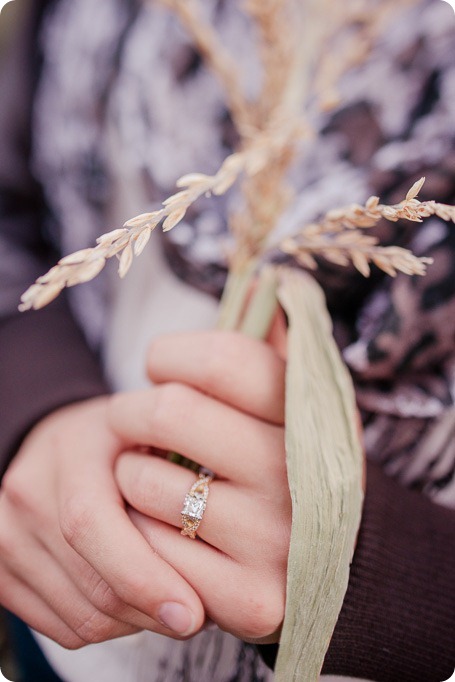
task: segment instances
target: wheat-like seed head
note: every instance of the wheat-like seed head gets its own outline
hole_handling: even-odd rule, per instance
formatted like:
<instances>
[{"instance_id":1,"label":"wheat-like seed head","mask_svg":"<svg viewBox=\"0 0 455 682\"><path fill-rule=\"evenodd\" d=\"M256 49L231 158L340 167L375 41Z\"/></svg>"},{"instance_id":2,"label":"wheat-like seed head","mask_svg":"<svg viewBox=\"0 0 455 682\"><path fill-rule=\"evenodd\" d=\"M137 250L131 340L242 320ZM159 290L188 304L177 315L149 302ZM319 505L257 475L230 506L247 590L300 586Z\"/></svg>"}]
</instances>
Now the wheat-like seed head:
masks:
<instances>
[{"instance_id":1,"label":"wheat-like seed head","mask_svg":"<svg viewBox=\"0 0 455 682\"><path fill-rule=\"evenodd\" d=\"M119 275L124 278L132 263L134 255L139 255L147 244L152 230L161 223L164 231L170 230L182 220L190 206L202 195L223 195L243 173L242 189L244 202L240 213L230 217L230 228L234 234L236 247L230 258L230 269L242 268L250 260L259 256L265 247L266 238L273 229L292 197L292 188L288 185L287 172L294 158L298 141L314 134L305 114L304 104L313 88L323 101L323 93L334 92L334 83L355 60L364 60L395 6L394 0L386 0L372 13L366 0L347 0L343 5L330 3L330 18L327 13L329 0L308 0L303 4L298 0L245 0L245 10L256 24L264 75L262 89L256 101L248 102L241 88L235 62L222 45L214 29L204 21L199 0L159 0L174 10L188 30L198 48L225 88L227 101L240 136L239 150L227 157L215 175L192 173L177 180L179 191L164 201L160 209L137 216L123 226L98 238L97 245L62 258L50 271L38 279L21 297L20 310L43 307L57 296L63 288L90 280L100 272L109 258L116 256L119 260ZM334 233L373 226L381 217L391 220L403 219L418 221L430 215L437 215L445 220L453 220L453 207L429 202L420 202L415 198L421 186L414 185L402 203L395 206L379 205L379 199L372 197L364 207L357 205L329 212L313 234L308 226L294 239L284 241L282 248L310 268L314 262L310 251L322 253L333 260L344 261L349 257L365 275L369 259L390 273L398 269L406 271L411 267L401 252L385 251L355 232L357 243ZM335 63L329 50L325 50L320 61L314 59L325 39L337 33L346 23L346 17L356 18L365 39L347 42L347 47ZM412 0L400 0L405 7ZM305 26L312 29L300 34Z\"/></svg>"},{"instance_id":2,"label":"wheat-like seed head","mask_svg":"<svg viewBox=\"0 0 455 682\"><path fill-rule=\"evenodd\" d=\"M252 176L259 173L274 159L281 155L283 146L287 146L297 137L302 137L308 132L301 128L300 122L290 122L287 128L281 127L278 132L272 129L254 137L242 152L237 152L227 157L215 175L192 173L181 177L176 183L179 191L166 199L160 209L139 215L127 221L122 228L114 230L100 236L95 247L84 249L64 257L44 275L38 278L34 284L22 295L19 310L24 311L32 308L37 309L43 307L56 298L63 288L89 281L101 272L107 260L115 256L119 259L119 275L124 278L132 263L134 255L139 256L146 245L154 228L161 223L163 231L168 231L177 225L184 217L189 207L201 196L222 195L227 191L242 173Z\"/></svg>"},{"instance_id":3,"label":"wheat-like seed head","mask_svg":"<svg viewBox=\"0 0 455 682\"><path fill-rule=\"evenodd\" d=\"M348 265L350 261L365 276L369 275L369 262L373 262L382 270L393 276L399 271L409 274L423 275L432 259L415 257L409 250L394 246L380 247L375 237L363 234L360 230L374 227L382 218L395 222L400 219L421 222L425 218L435 215L444 220L455 222L455 207L433 201L420 202L416 197L424 182L423 177L413 185L402 202L391 206L379 203L378 197L370 197L364 206L356 204L340 209L329 211L319 223L305 226L295 236L286 238L278 246L283 252L292 255L302 266L312 269L318 267L313 255L320 254L330 261L342 265ZM222 194L250 162L252 170L260 168L261 154L257 160L253 151L250 156L238 154L228 157L216 175L191 174L181 178L177 185L184 188L167 199L160 210L140 215L126 222L124 227L105 234L98 238L96 247L81 250L63 258L22 295L20 310L37 309L43 307L56 298L63 288L92 280L103 268L108 258L119 256L119 276L124 277L132 263L133 255L139 255L145 247L154 228L163 220L163 230L172 229L183 217L189 205L198 197L206 193ZM247 261L258 254L251 254L249 250L250 244L245 243L239 257L243 255ZM246 226L240 223L237 228L242 234ZM265 204L264 215L268 211Z\"/></svg>"},{"instance_id":4,"label":"wheat-like seed head","mask_svg":"<svg viewBox=\"0 0 455 682\"><path fill-rule=\"evenodd\" d=\"M368 199L364 206L356 204L330 211L316 224L307 225L297 234L282 241L279 247L282 251L293 256L298 263L309 269L315 269L317 265L314 255L319 254L331 262L342 265L353 264L365 277L371 273L369 263L373 263L389 275L395 276L398 271L411 275L424 275L428 264L433 263L431 258L417 257L408 250L395 246L381 247L376 237L365 234L359 230L373 227L382 219L394 222L403 219L415 222L422 222L424 218L434 215L446 221L455 222L455 207L433 201L419 202L417 196L426 178L421 178L411 187L403 201L394 205L379 204L379 197L373 196Z\"/></svg>"}]
</instances>

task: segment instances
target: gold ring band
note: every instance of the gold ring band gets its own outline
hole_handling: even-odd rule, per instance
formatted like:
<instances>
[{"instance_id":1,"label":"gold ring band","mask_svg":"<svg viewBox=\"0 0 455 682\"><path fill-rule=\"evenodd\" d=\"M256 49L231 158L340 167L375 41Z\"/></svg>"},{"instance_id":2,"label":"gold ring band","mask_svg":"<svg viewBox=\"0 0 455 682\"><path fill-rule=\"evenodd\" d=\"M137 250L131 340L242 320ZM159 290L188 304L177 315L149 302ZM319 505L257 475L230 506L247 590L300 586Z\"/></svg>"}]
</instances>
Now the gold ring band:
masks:
<instances>
[{"instance_id":1,"label":"gold ring band","mask_svg":"<svg viewBox=\"0 0 455 682\"><path fill-rule=\"evenodd\" d=\"M182 527L181 534L189 537L195 540L197 531L202 520L206 505L209 492L209 483L213 480L213 476L200 473L198 479L193 485L185 497L183 507L181 512L182 522Z\"/></svg>"}]
</instances>

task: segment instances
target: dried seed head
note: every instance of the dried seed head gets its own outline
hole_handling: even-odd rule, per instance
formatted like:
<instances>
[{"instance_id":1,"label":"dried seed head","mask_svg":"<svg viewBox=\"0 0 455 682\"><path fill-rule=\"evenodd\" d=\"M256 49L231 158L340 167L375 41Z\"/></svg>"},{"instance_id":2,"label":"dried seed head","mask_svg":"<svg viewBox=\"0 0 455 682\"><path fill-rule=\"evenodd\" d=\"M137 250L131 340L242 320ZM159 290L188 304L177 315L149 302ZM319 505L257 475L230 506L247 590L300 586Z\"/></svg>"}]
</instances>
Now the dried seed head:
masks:
<instances>
[{"instance_id":1,"label":"dried seed head","mask_svg":"<svg viewBox=\"0 0 455 682\"><path fill-rule=\"evenodd\" d=\"M211 180L210 176L200 173L190 173L179 178L176 183L176 187L193 187L206 184Z\"/></svg>"},{"instance_id":2,"label":"dried seed head","mask_svg":"<svg viewBox=\"0 0 455 682\"><path fill-rule=\"evenodd\" d=\"M163 231L166 232L170 230L178 224L184 217L186 212L186 208L181 208L172 212L171 212L165 220L163 224Z\"/></svg>"},{"instance_id":3,"label":"dried seed head","mask_svg":"<svg viewBox=\"0 0 455 682\"><path fill-rule=\"evenodd\" d=\"M412 185L406 196L406 201L409 201L415 198L419 193L424 183L426 178L422 177Z\"/></svg>"},{"instance_id":4,"label":"dried seed head","mask_svg":"<svg viewBox=\"0 0 455 682\"><path fill-rule=\"evenodd\" d=\"M70 265L83 263L85 260L91 256L93 252L93 248L86 248L73 253L66 256L62 258L58 261L59 265Z\"/></svg>"},{"instance_id":5,"label":"dried seed head","mask_svg":"<svg viewBox=\"0 0 455 682\"><path fill-rule=\"evenodd\" d=\"M104 234L97 238L96 241L100 246L105 247L109 246L120 237L128 233L128 230L125 228L120 228Z\"/></svg>"},{"instance_id":6,"label":"dried seed head","mask_svg":"<svg viewBox=\"0 0 455 682\"><path fill-rule=\"evenodd\" d=\"M133 258L133 249L130 242L125 248L122 253L119 264L118 273L121 278L124 278L131 266Z\"/></svg>"},{"instance_id":7,"label":"dried seed head","mask_svg":"<svg viewBox=\"0 0 455 682\"><path fill-rule=\"evenodd\" d=\"M150 238L152 231L152 227L149 227L140 232L134 243L134 255L139 256L142 252L147 244Z\"/></svg>"},{"instance_id":8,"label":"dried seed head","mask_svg":"<svg viewBox=\"0 0 455 682\"><path fill-rule=\"evenodd\" d=\"M124 223L124 227L141 227L152 222L155 216L155 213L143 213L129 220Z\"/></svg>"}]
</instances>

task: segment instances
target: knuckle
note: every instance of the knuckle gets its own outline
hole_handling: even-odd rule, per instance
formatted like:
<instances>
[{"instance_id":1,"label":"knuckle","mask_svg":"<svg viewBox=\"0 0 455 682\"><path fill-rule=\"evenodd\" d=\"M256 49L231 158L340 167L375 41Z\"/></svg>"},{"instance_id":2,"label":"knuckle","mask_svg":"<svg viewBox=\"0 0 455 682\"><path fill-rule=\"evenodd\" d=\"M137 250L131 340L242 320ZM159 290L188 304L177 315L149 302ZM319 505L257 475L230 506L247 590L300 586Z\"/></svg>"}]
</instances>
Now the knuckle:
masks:
<instances>
[{"instance_id":1,"label":"knuckle","mask_svg":"<svg viewBox=\"0 0 455 682\"><path fill-rule=\"evenodd\" d=\"M126 606L122 600L111 590L113 589L108 588L105 593L101 602L100 607L104 613L111 617L115 619L121 619L125 611Z\"/></svg>"},{"instance_id":2,"label":"knuckle","mask_svg":"<svg viewBox=\"0 0 455 682\"><path fill-rule=\"evenodd\" d=\"M177 423L182 419L190 417L191 407L190 395L193 393L190 388L181 384L175 382L171 382L156 387L153 407L150 411L149 417L151 430L160 433L165 439L173 434Z\"/></svg>"},{"instance_id":3,"label":"knuckle","mask_svg":"<svg viewBox=\"0 0 455 682\"><path fill-rule=\"evenodd\" d=\"M283 619L281 610L271 608L270 605L265 606L264 604L254 603L250 605L249 618L249 622L245 630L245 637L248 639L261 639L270 635L278 629Z\"/></svg>"},{"instance_id":4,"label":"knuckle","mask_svg":"<svg viewBox=\"0 0 455 682\"><path fill-rule=\"evenodd\" d=\"M15 508L26 508L29 500L29 495L27 491L27 487L19 470L18 467L11 466L6 472L2 480L1 490L4 496L11 506Z\"/></svg>"},{"instance_id":5,"label":"knuckle","mask_svg":"<svg viewBox=\"0 0 455 682\"><path fill-rule=\"evenodd\" d=\"M151 511L150 505L151 499L156 500L155 494L160 486L156 476L152 475L146 459L142 458L137 460L136 464L128 472L128 480L119 486L127 501L137 510L146 513ZM159 501L161 504L161 497Z\"/></svg>"},{"instance_id":6,"label":"knuckle","mask_svg":"<svg viewBox=\"0 0 455 682\"><path fill-rule=\"evenodd\" d=\"M104 579L98 576L96 584L92 587L90 597L89 597L92 604L100 611L109 616L116 618L120 617L125 608L125 605Z\"/></svg>"},{"instance_id":7,"label":"knuckle","mask_svg":"<svg viewBox=\"0 0 455 682\"><path fill-rule=\"evenodd\" d=\"M50 635L51 639L55 639L58 644L64 648L70 650L77 650L82 648L87 645L87 642L80 638L74 633L69 634L62 634L55 636Z\"/></svg>"},{"instance_id":8,"label":"knuckle","mask_svg":"<svg viewBox=\"0 0 455 682\"><path fill-rule=\"evenodd\" d=\"M69 625L67 625L62 622L60 625L55 625L51 627L44 625L42 628L37 625L36 629L65 649L72 650L77 650L87 645L87 643L74 632Z\"/></svg>"},{"instance_id":9,"label":"knuckle","mask_svg":"<svg viewBox=\"0 0 455 682\"><path fill-rule=\"evenodd\" d=\"M79 547L93 526L94 522L94 514L88 502L84 497L79 496L75 496L67 499L64 504L59 519L61 531L65 539L71 546L75 548Z\"/></svg>"},{"instance_id":10,"label":"knuckle","mask_svg":"<svg viewBox=\"0 0 455 682\"><path fill-rule=\"evenodd\" d=\"M139 481L139 477L135 486L134 483L130 493L131 500L129 500L132 506L139 511L143 512L144 514L152 516L158 513L158 517L161 510L165 510L169 505L169 498L168 496L169 488L166 493L166 486L164 481L158 477L150 475L150 471L144 471L144 477Z\"/></svg>"},{"instance_id":11,"label":"knuckle","mask_svg":"<svg viewBox=\"0 0 455 682\"><path fill-rule=\"evenodd\" d=\"M206 361L202 369L204 377L204 386L207 392L211 393L223 383L230 374L225 369L230 366L238 366L241 356L239 349L238 333L225 331L207 335L206 356Z\"/></svg>"},{"instance_id":12,"label":"knuckle","mask_svg":"<svg viewBox=\"0 0 455 682\"><path fill-rule=\"evenodd\" d=\"M160 518L164 511L169 508L169 485L167 480L160 476L152 475L151 472L144 467L143 479L137 482L137 488L134 495L134 506L139 510L152 517L156 516Z\"/></svg>"},{"instance_id":13,"label":"knuckle","mask_svg":"<svg viewBox=\"0 0 455 682\"><path fill-rule=\"evenodd\" d=\"M71 650L77 650L82 648L86 646L87 642L80 637L73 631L65 627L65 630L57 633L49 633L48 636L52 639L56 641L59 645L66 649Z\"/></svg>"},{"instance_id":14,"label":"knuckle","mask_svg":"<svg viewBox=\"0 0 455 682\"><path fill-rule=\"evenodd\" d=\"M265 590L248 599L245 605L246 623L244 629L244 637L251 640L260 639L268 636L277 631L281 624L284 616L284 595L281 590L276 588Z\"/></svg>"},{"instance_id":15,"label":"knuckle","mask_svg":"<svg viewBox=\"0 0 455 682\"><path fill-rule=\"evenodd\" d=\"M102 642L112 638L115 633L115 623L112 619L96 610L73 629L78 638L87 644Z\"/></svg>"}]
</instances>

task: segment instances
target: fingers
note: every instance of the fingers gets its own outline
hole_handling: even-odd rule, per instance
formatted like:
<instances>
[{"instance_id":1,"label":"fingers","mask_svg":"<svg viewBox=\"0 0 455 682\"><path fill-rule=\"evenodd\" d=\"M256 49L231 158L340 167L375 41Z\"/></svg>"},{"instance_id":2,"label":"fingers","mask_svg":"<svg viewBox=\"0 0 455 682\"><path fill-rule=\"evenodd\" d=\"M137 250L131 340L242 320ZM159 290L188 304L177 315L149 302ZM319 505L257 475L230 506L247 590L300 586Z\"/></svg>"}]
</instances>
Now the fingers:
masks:
<instances>
[{"instance_id":1,"label":"fingers","mask_svg":"<svg viewBox=\"0 0 455 682\"><path fill-rule=\"evenodd\" d=\"M214 331L212 332L175 334L161 337L153 342L148 353L147 365L149 375L154 383L177 382L185 383L245 412L264 420L279 424L284 423L284 385L285 363L270 345L247 337L239 333Z\"/></svg>"},{"instance_id":2,"label":"fingers","mask_svg":"<svg viewBox=\"0 0 455 682\"><path fill-rule=\"evenodd\" d=\"M148 390L131 393L118 394L111 399L109 417L113 428L121 437L132 445L145 444L184 455L215 472L217 476L247 484L254 483L259 476L273 478L275 470L282 481L284 470L284 440L282 428L256 419L182 384L166 384Z\"/></svg>"},{"instance_id":3,"label":"fingers","mask_svg":"<svg viewBox=\"0 0 455 682\"><path fill-rule=\"evenodd\" d=\"M0 554L0 571L13 572L62 620L79 631L90 641L100 641L145 627L153 631L173 637L185 636L199 629L205 618L203 607L197 594L174 569L153 552L129 520L113 477L113 462L117 453L117 438L110 432L98 411L92 416L91 407L75 407L52 420L52 428L45 429L44 423L34 437L30 436L4 478L0 500L0 536L9 537L6 510L8 503L20 527L13 542L5 542L4 547L11 547L10 555ZM42 559L24 562L20 556L28 555L37 543L49 553L45 572ZM58 604L65 601L65 594L71 596L72 608ZM61 575L52 569L51 559L62 567Z\"/></svg>"},{"instance_id":4,"label":"fingers","mask_svg":"<svg viewBox=\"0 0 455 682\"><path fill-rule=\"evenodd\" d=\"M49 504L50 494L41 497L44 489L42 482L43 470L34 463L27 473L33 476L33 486L24 489L17 471L11 476L9 471L5 477L0 498L0 554L2 558L0 569L6 568L38 595L74 632L78 632L89 643L132 633L140 629L152 629L157 625L152 619L123 603L94 569L65 542L58 525L51 512L53 506Z\"/></svg>"},{"instance_id":5,"label":"fingers","mask_svg":"<svg viewBox=\"0 0 455 682\"><path fill-rule=\"evenodd\" d=\"M276 641L275 633L279 630L284 615L285 597L285 571L278 572L267 569L265 560L260 562L255 570L247 569L225 555L218 552L205 543L192 541L178 533L174 528L157 520L148 518L130 509L130 517L152 547L167 561L177 569L198 591L205 605L207 615L223 629L242 639L250 641Z\"/></svg>"},{"instance_id":6,"label":"fingers","mask_svg":"<svg viewBox=\"0 0 455 682\"><path fill-rule=\"evenodd\" d=\"M104 618L115 623L117 628L112 630L112 636L118 636L144 629L156 631L156 621L140 611L124 603L111 587L96 571L91 565L71 548L68 544L57 541L51 543L49 535L45 539L47 551L61 567L70 581L78 587L80 594L80 599L85 599L99 614L100 619L104 624ZM97 635L96 628L92 627L90 633L93 637L88 642L103 641L101 633ZM93 627L95 618L93 616L90 621ZM107 634L106 629L104 627L104 634Z\"/></svg>"},{"instance_id":7,"label":"fingers","mask_svg":"<svg viewBox=\"0 0 455 682\"><path fill-rule=\"evenodd\" d=\"M28 531L25 516L16 513L17 505L10 503L9 484L0 496L1 517L0 530L0 594L3 605L15 612L33 627L53 638L64 646L72 648L95 641L130 634L138 629L127 624L118 622L98 611L80 591L76 582L72 581L52 555L38 539ZM27 599L23 601L25 594Z\"/></svg>"},{"instance_id":8,"label":"fingers","mask_svg":"<svg viewBox=\"0 0 455 682\"><path fill-rule=\"evenodd\" d=\"M15 614L35 630L59 643L63 647L70 649L78 649L87 643L75 634L39 596L15 577L2 570L0 576L0 585L1 603L8 610Z\"/></svg>"},{"instance_id":9,"label":"fingers","mask_svg":"<svg viewBox=\"0 0 455 682\"><path fill-rule=\"evenodd\" d=\"M69 544L95 571L123 603L145 615L153 621L151 630L171 636L187 636L200 628L204 621L204 610L197 594L178 573L149 548L142 537L132 526L119 499L119 494L105 469L93 461L90 481L79 468L75 474L71 484L76 493L71 492L61 500L60 521L63 536ZM81 486L77 479L79 475L84 477L85 486Z\"/></svg>"},{"instance_id":10,"label":"fingers","mask_svg":"<svg viewBox=\"0 0 455 682\"><path fill-rule=\"evenodd\" d=\"M119 487L124 497L136 510L181 529L181 512L185 496L197 479L194 472L159 458L135 453L126 453L118 458L116 468L116 476ZM239 560L246 560L250 551L252 530L257 536L262 533L265 542L267 531L261 526L254 532L250 522L255 514L255 507L248 490L239 490L224 481L213 480L210 484L207 506L198 530L198 536L226 554Z\"/></svg>"},{"instance_id":11,"label":"fingers","mask_svg":"<svg viewBox=\"0 0 455 682\"><path fill-rule=\"evenodd\" d=\"M40 595L40 602L46 605L46 612L54 613L58 621L68 626L62 630L60 624L55 634L59 635L68 629L72 631L81 644L102 641L136 632L138 628L116 620L101 612L88 600L46 549L28 535L26 544L16 541L25 536L17 521L3 509L3 516L8 525L7 533L3 527L0 540L3 559L8 561L8 571L16 581L15 590L22 584L22 592L27 586L33 594ZM15 593L11 596L17 600L19 594ZM31 561L35 570L30 570Z\"/></svg>"}]
</instances>

